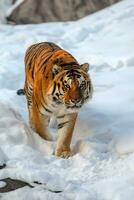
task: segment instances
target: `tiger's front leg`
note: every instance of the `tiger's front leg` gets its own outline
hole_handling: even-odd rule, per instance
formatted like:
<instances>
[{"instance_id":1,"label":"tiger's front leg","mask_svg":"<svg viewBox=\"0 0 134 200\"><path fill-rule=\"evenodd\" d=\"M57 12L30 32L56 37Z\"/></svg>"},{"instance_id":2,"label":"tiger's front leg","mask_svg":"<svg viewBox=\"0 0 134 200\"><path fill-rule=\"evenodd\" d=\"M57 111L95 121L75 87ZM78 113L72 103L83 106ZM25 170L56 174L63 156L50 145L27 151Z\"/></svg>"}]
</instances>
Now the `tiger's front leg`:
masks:
<instances>
[{"instance_id":1,"label":"tiger's front leg","mask_svg":"<svg viewBox=\"0 0 134 200\"><path fill-rule=\"evenodd\" d=\"M56 148L55 153L55 155L60 157L67 158L71 156L72 155L71 152L70 145L72 137L75 124L77 116L77 113L70 113L72 114L68 114L63 117L59 117L57 118L58 124L58 139Z\"/></svg>"}]
</instances>

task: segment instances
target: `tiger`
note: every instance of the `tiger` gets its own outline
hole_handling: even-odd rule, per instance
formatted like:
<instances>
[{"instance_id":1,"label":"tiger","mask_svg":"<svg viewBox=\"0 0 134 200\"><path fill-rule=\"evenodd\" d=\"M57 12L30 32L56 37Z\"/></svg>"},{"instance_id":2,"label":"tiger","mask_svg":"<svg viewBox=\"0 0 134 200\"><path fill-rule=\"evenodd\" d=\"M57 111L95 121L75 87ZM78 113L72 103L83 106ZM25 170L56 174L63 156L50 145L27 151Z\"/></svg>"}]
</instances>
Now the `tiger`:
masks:
<instances>
[{"instance_id":1,"label":"tiger","mask_svg":"<svg viewBox=\"0 0 134 200\"><path fill-rule=\"evenodd\" d=\"M24 89L19 89L17 92L18 96L22 94L26 96L27 101L27 105L29 113L29 122L32 129L41 136L44 140L52 140L51 134L49 132L49 123L52 116L56 117L57 123L58 137L56 145L54 154L59 157L66 158L72 156L71 148L70 147L74 128L78 113L82 106L92 97L93 89L91 79L88 72L89 68L89 63L79 64L78 62L70 53L60 47L56 44L51 42L41 42L32 45L26 50L25 59L24 58L25 66L25 80Z\"/></svg>"}]
</instances>

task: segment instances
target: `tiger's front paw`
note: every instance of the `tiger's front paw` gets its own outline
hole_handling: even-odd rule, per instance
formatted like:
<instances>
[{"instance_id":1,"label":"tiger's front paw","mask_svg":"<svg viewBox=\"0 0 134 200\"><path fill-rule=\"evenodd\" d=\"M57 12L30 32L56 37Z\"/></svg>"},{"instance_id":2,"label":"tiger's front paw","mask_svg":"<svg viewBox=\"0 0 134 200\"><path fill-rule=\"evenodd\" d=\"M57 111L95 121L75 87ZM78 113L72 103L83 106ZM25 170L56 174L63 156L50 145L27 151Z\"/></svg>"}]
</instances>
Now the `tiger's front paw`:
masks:
<instances>
[{"instance_id":1,"label":"tiger's front paw","mask_svg":"<svg viewBox=\"0 0 134 200\"><path fill-rule=\"evenodd\" d=\"M70 149L58 148L60 149L56 149L55 154L57 156L62 158L66 158L66 159L72 156L72 153Z\"/></svg>"}]
</instances>

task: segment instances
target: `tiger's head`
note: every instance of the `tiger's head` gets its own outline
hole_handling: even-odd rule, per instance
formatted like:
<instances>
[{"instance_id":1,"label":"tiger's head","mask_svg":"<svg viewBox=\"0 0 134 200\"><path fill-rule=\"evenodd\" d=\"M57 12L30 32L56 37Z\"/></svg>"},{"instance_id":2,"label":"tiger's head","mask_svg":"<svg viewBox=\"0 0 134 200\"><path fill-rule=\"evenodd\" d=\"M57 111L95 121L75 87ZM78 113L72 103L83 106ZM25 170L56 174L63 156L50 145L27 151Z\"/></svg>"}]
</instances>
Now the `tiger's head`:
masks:
<instances>
[{"instance_id":1,"label":"tiger's head","mask_svg":"<svg viewBox=\"0 0 134 200\"><path fill-rule=\"evenodd\" d=\"M64 67L64 68L54 64L53 69L54 78L53 83L53 89L51 92L52 98L54 103L57 104L64 104L67 109L72 110L76 110L82 107L82 106L86 101L92 97L93 88L92 85L90 77L88 73L89 68L89 64L87 63L81 65L68 67L69 66Z\"/></svg>"}]
</instances>

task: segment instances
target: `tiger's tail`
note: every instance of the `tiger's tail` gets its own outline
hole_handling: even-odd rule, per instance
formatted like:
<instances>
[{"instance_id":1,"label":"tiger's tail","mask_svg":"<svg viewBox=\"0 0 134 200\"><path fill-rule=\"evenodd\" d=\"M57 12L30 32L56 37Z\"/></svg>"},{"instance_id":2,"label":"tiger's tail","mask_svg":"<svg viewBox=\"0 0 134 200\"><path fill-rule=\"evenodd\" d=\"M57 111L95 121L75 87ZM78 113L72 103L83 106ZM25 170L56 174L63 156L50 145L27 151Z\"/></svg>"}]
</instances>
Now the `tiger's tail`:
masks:
<instances>
[{"instance_id":1,"label":"tiger's tail","mask_svg":"<svg viewBox=\"0 0 134 200\"><path fill-rule=\"evenodd\" d=\"M25 93L24 89L21 89L17 90L17 95L25 95Z\"/></svg>"}]
</instances>

